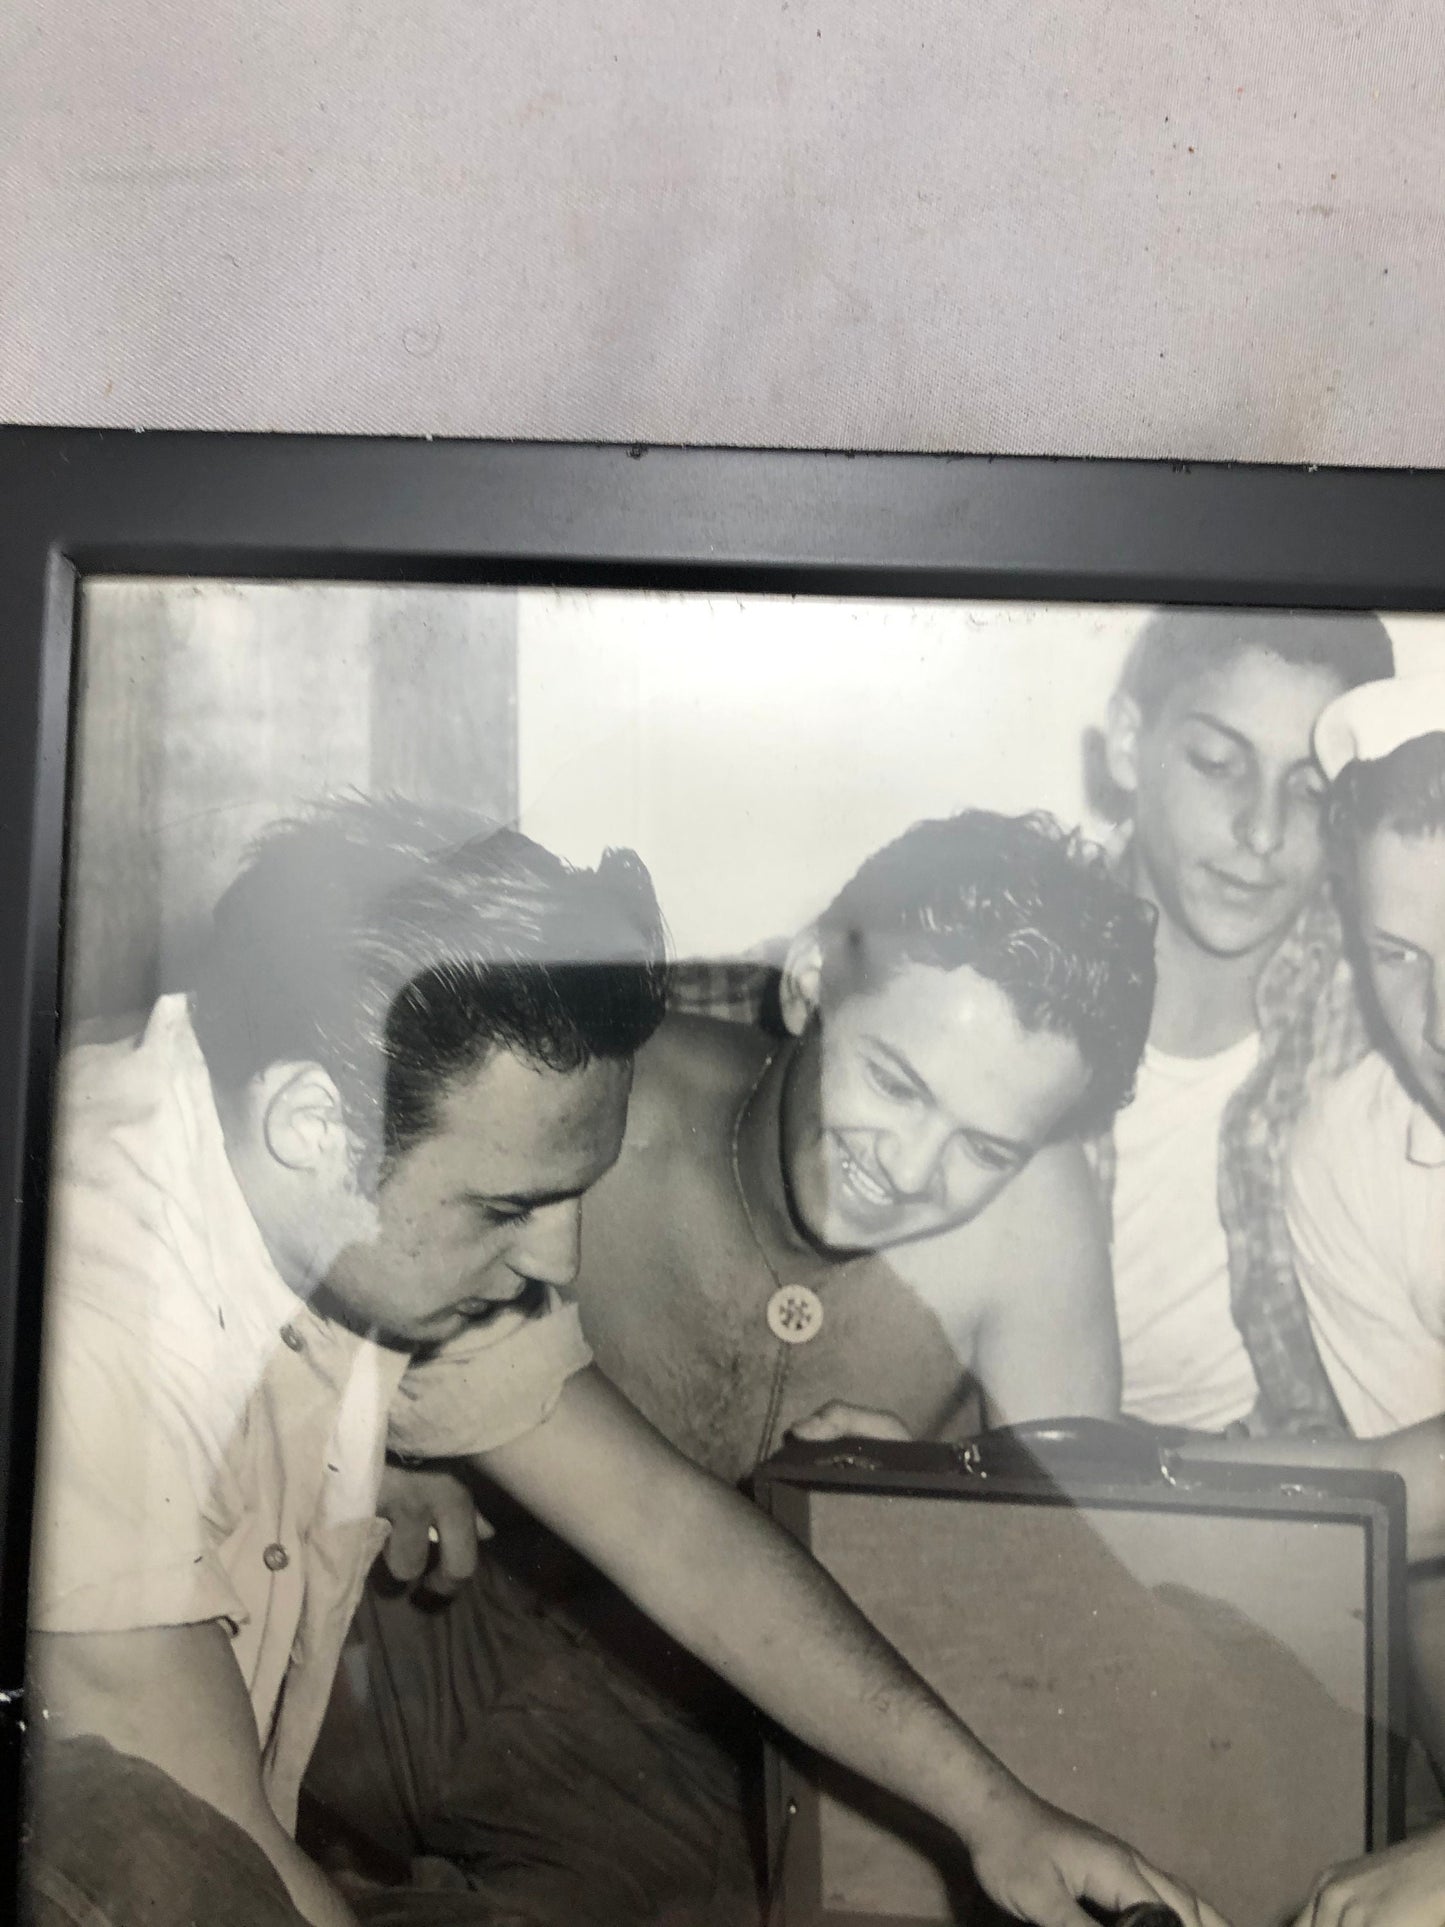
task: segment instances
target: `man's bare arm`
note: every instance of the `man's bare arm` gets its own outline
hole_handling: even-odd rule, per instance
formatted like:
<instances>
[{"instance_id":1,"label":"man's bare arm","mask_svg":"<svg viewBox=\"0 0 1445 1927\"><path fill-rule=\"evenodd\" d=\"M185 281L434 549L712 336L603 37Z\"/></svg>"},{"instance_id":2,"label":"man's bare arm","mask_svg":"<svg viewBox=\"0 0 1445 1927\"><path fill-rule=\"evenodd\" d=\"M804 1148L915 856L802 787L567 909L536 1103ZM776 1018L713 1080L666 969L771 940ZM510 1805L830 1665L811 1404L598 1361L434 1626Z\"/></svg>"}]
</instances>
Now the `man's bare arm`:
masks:
<instances>
[{"instance_id":1,"label":"man's bare arm","mask_svg":"<svg viewBox=\"0 0 1445 1927\"><path fill-rule=\"evenodd\" d=\"M206 1624L111 1633L38 1634L31 1637L32 1675L49 1736L96 1735L122 1753L146 1760L243 1829L259 1846L282 1879L295 1907L313 1927L357 1927L352 1909L280 1825L265 1795L254 1714L226 1635L218 1624Z\"/></svg>"},{"instance_id":2,"label":"man's bare arm","mask_svg":"<svg viewBox=\"0 0 1445 1927\"><path fill-rule=\"evenodd\" d=\"M1218 1919L1119 1845L1050 1808L1027 1792L894 1653L815 1562L755 1506L676 1452L592 1369L571 1380L554 1415L523 1438L478 1459L483 1470L588 1557L664 1628L806 1741L940 1818L969 1846L979 1878L1000 1904L1047 1927L1086 1927L1080 1896L1114 1909L1162 1895L1195 1927Z\"/></svg>"},{"instance_id":3,"label":"man's bare arm","mask_svg":"<svg viewBox=\"0 0 1445 1927\"><path fill-rule=\"evenodd\" d=\"M1303 1439L1288 1437L1199 1439L1179 1448L1177 1458L1299 1467L1391 1471L1401 1476L1407 1488L1407 1555L1414 1564L1445 1558L1445 1419L1444 1415L1402 1430L1368 1439L1349 1438Z\"/></svg>"}]
</instances>

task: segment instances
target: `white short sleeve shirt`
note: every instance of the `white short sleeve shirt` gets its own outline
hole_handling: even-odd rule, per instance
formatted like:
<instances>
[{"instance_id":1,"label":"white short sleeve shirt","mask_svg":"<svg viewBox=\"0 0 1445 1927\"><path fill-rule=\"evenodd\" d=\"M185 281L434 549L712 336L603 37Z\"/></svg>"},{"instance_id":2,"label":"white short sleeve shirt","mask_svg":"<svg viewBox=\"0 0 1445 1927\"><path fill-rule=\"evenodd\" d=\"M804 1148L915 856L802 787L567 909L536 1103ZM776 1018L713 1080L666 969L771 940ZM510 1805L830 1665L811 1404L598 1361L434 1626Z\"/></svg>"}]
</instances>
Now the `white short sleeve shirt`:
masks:
<instances>
[{"instance_id":1,"label":"white short sleeve shirt","mask_svg":"<svg viewBox=\"0 0 1445 1927\"><path fill-rule=\"evenodd\" d=\"M1374 1052L1329 1089L1301 1124L1292 1150L1287 1207L1298 1272L1321 1355L1346 1417L1357 1436L1375 1436L1445 1413L1445 1130L1403 1086L1386 1058Z\"/></svg>"},{"instance_id":2,"label":"white short sleeve shirt","mask_svg":"<svg viewBox=\"0 0 1445 1927\"><path fill-rule=\"evenodd\" d=\"M388 1529L375 1510L393 1409L398 1444L416 1456L481 1453L522 1435L552 1410L568 1378L589 1360L574 1308L555 1297L542 1316L505 1315L468 1334L456 1357L413 1368L410 1357L316 1315L278 1275L231 1169L204 1062L181 997L158 1003L141 1039L77 1050L65 1065L57 1128L45 1318L43 1406L30 1624L41 1632L100 1632L224 1621L253 1705L272 1805L288 1827L360 1588Z\"/></svg>"}]
</instances>

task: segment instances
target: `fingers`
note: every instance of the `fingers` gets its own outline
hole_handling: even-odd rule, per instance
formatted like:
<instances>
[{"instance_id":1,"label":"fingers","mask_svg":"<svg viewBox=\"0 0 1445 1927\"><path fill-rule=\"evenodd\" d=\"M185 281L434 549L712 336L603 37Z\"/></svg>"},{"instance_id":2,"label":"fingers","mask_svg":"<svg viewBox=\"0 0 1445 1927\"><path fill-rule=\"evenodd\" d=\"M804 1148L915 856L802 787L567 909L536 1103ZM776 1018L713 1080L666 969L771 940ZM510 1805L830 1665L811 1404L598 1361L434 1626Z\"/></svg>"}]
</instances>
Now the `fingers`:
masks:
<instances>
[{"instance_id":1,"label":"fingers","mask_svg":"<svg viewBox=\"0 0 1445 1927\"><path fill-rule=\"evenodd\" d=\"M441 1597L450 1597L473 1576L477 1565L479 1540L484 1526L486 1536L491 1536L492 1528L482 1520L468 1498L464 1496L455 1502L437 1506L434 1528L437 1548L436 1562L427 1579L427 1590Z\"/></svg>"},{"instance_id":2,"label":"fingers","mask_svg":"<svg viewBox=\"0 0 1445 1927\"><path fill-rule=\"evenodd\" d=\"M1311 1894L1308 1904L1299 1916L1300 1927L1335 1927L1343 1915L1346 1896L1342 1888L1332 1879L1327 1877L1321 1880Z\"/></svg>"},{"instance_id":3,"label":"fingers","mask_svg":"<svg viewBox=\"0 0 1445 1927\"><path fill-rule=\"evenodd\" d=\"M420 1579L428 1564L431 1548L427 1522L421 1518L404 1517L393 1522L383 1550L383 1560L388 1572L400 1584L409 1585Z\"/></svg>"},{"instance_id":4,"label":"fingers","mask_svg":"<svg viewBox=\"0 0 1445 1927\"><path fill-rule=\"evenodd\" d=\"M1038 1927L1097 1927L1097 1917L1088 1913L1075 1896L1076 1890L1107 1911L1123 1913L1132 1908L1163 1904L1175 1908L1188 1927L1201 1927L1187 1894L1177 1890L1185 1905L1181 1907L1176 1898L1153 1892L1149 1880L1141 1874L1137 1882L1122 1877L1116 1885L1095 1879L1084 1882L1057 1881L1042 1895L1030 1894L1018 1911ZM1104 1891L1118 1893L1121 1898L1114 1900L1104 1898Z\"/></svg>"},{"instance_id":5,"label":"fingers","mask_svg":"<svg viewBox=\"0 0 1445 1927\"><path fill-rule=\"evenodd\" d=\"M1098 1927L1098 1922L1061 1887L1052 1897L1031 1906L1028 1918L1038 1927Z\"/></svg>"},{"instance_id":6,"label":"fingers","mask_svg":"<svg viewBox=\"0 0 1445 1927\"><path fill-rule=\"evenodd\" d=\"M1184 1927L1228 1927L1228 1923L1218 1911L1178 1882L1160 1872L1147 1863L1136 1860L1140 1876L1153 1890L1154 1897L1177 1912Z\"/></svg>"},{"instance_id":7,"label":"fingers","mask_svg":"<svg viewBox=\"0 0 1445 1927\"><path fill-rule=\"evenodd\" d=\"M1111 1842L1100 1842L1101 1852L1083 1869L1083 1879L1075 1884L1081 1896L1116 1913L1140 1904L1161 1903L1175 1911L1184 1927L1230 1927L1222 1915L1183 1884L1162 1873L1129 1849Z\"/></svg>"},{"instance_id":8,"label":"fingers","mask_svg":"<svg viewBox=\"0 0 1445 1927\"><path fill-rule=\"evenodd\" d=\"M1357 1892L1357 1876L1373 1863L1353 1862L1326 1870L1316 1883L1303 1910L1298 1917L1295 1927L1338 1927L1350 1908L1352 1919L1369 1920L1368 1897ZM1391 1917L1387 1912L1387 1927L1393 1927L1395 1920L1405 1927L1410 1916L1399 1911ZM1350 1904L1362 1901L1366 1903L1365 1912ZM1445 1903L1442 1903L1439 1919L1445 1920Z\"/></svg>"},{"instance_id":9,"label":"fingers","mask_svg":"<svg viewBox=\"0 0 1445 1927\"><path fill-rule=\"evenodd\" d=\"M792 1437L809 1442L828 1442L848 1438L869 1438L881 1440L907 1441L912 1437L909 1429L895 1414L876 1411L835 1400L826 1404L809 1417L794 1424L790 1429Z\"/></svg>"},{"instance_id":10,"label":"fingers","mask_svg":"<svg viewBox=\"0 0 1445 1927\"><path fill-rule=\"evenodd\" d=\"M407 1472L394 1476L382 1502L383 1513L391 1519L391 1529L383 1551L384 1565L394 1580L407 1588L424 1581L427 1591L448 1598L471 1578L477 1566L479 1542L492 1537L495 1529L478 1514L469 1489L449 1474Z\"/></svg>"}]
</instances>

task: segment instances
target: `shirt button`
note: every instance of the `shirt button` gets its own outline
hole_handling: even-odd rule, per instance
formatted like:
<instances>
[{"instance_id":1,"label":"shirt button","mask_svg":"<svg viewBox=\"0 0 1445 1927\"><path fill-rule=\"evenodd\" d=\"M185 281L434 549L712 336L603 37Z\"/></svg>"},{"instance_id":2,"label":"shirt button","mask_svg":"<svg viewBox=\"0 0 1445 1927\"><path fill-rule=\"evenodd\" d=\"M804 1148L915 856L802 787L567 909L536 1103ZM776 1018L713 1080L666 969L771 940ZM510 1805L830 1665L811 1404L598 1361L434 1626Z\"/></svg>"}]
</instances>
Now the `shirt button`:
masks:
<instances>
[{"instance_id":1,"label":"shirt button","mask_svg":"<svg viewBox=\"0 0 1445 1927\"><path fill-rule=\"evenodd\" d=\"M301 1334L292 1325L288 1324L281 1328L280 1335L283 1343L287 1348L296 1353L302 1353L305 1349L305 1341Z\"/></svg>"},{"instance_id":2,"label":"shirt button","mask_svg":"<svg viewBox=\"0 0 1445 1927\"><path fill-rule=\"evenodd\" d=\"M273 1573L282 1571L290 1564L289 1555L284 1546L278 1542L273 1542L266 1547L263 1553L263 1564Z\"/></svg>"},{"instance_id":3,"label":"shirt button","mask_svg":"<svg viewBox=\"0 0 1445 1927\"><path fill-rule=\"evenodd\" d=\"M786 1345L804 1345L815 1336L823 1324L824 1308L819 1295L806 1285L779 1286L769 1299L766 1308L766 1318L770 1331Z\"/></svg>"}]
</instances>

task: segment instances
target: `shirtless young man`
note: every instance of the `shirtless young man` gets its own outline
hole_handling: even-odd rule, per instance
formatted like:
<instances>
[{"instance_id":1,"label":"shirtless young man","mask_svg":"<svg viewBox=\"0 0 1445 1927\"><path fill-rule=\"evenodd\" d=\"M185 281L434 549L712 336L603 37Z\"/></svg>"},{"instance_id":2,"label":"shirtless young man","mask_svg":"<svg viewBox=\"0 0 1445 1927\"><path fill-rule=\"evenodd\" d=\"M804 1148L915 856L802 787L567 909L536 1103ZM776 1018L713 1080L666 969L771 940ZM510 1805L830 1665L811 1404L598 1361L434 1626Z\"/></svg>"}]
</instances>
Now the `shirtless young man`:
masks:
<instances>
[{"instance_id":1,"label":"shirtless young man","mask_svg":"<svg viewBox=\"0 0 1445 1927\"><path fill-rule=\"evenodd\" d=\"M1339 1410L1316 1350L1295 1274L1283 1203L1289 1134L1312 1095L1361 1056L1366 1041L1325 870L1321 817L1324 780L1312 756L1311 731L1323 707L1345 689L1392 673L1389 638L1374 616L1168 609L1148 619L1128 660L1109 714L1105 743L1108 774L1122 796L1129 840L1120 871L1158 910L1157 999L1135 1099L1094 1152L1112 1223L1113 1270L1123 1362L1123 1410L1153 1422L1219 1431L1241 1422L1262 1433L1340 1429Z\"/></svg>"},{"instance_id":2,"label":"shirtless young man","mask_svg":"<svg viewBox=\"0 0 1445 1927\"><path fill-rule=\"evenodd\" d=\"M1105 1253L1075 1132L1112 1117L1130 1088L1149 1005L1148 919L1091 858L1044 821L969 812L915 828L872 857L787 954L779 993L786 1042L721 1022L673 1015L641 1054L624 1154L591 1198L578 1298L598 1360L661 1429L697 1459L733 1479L749 1473L792 1429L841 1431L864 1411L887 1416L912 1437L935 1435L954 1413L968 1372L994 1422L1117 1410L1117 1373Z\"/></svg>"},{"instance_id":3,"label":"shirtless young man","mask_svg":"<svg viewBox=\"0 0 1445 1927\"><path fill-rule=\"evenodd\" d=\"M731 1023L672 1015L638 1055L622 1155L587 1198L577 1290L585 1333L604 1372L688 1457L735 1482L823 1407L817 1431L889 1428L926 1437L948 1421L971 1371L994 1418L1114 1413L1119 1382L1106 1256L1088 1170L1070 1133L1100 1126L1126 1098L1144 1039L1152 984L1152 919L1102 863L1047 821L971 813L914 829L872 858L789 952L780 990L786 1040ZM536 1857L531 1887L559 1917L723 1919L751 1885L733 1764L686 1720L575 1631L606 1624L608 1602L571 1597L562 1630L488 1558L476 1580L440 1615L372 1594L362 1610L367 1666L335 1699L311 1784L320 1804L397 1850L442 1852L477 1881L494 1880L496 1860ZM417 1775L414 1714L445 1677L464 1680L468 1703L452 1745ZM675 1682L676 1658L656 1660Z\"/></svg>"}]
</instances>

